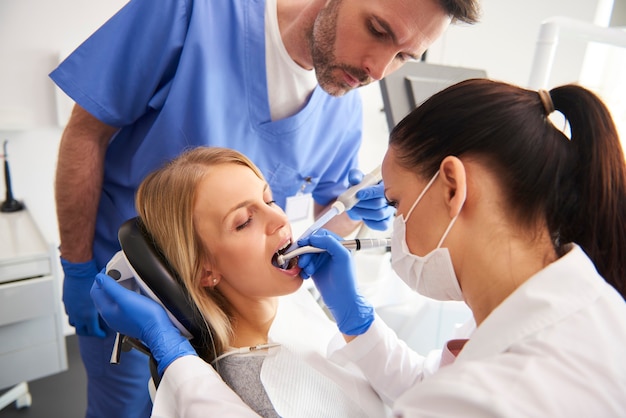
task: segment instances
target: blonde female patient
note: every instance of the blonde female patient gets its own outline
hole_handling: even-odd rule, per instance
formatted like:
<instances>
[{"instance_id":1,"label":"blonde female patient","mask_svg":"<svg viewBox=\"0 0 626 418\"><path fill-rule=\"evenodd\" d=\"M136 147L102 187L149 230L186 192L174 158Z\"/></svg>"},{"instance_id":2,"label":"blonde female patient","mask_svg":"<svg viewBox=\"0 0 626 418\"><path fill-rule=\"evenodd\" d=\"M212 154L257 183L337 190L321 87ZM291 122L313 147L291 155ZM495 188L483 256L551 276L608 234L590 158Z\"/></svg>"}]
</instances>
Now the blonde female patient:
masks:
<instances>
[{"instance_id":1,"label":"blonde female patient","mask_svg":"<svg viewBox=\"0 0 626 418\"><path fill-rule=\"evenodd\" d=\"M215 358L205 358L237 396L258 414L265 417L350 416L384 417L388 411L364 378L326 361L325 354L328 342L336 333L336 326L324 313L303 284L298 265L293 261L286 270L278 268L273 261L278 251L290 245L293 239L290 225L283 210L273 202L271 190L256 166L243 155L230 149L201 147L188 151L148 176L137 190L136 205L140 219L165 257L176 271L213 332ZM165 417L186 415L170 399L179 392L196 390L192 376L185 376L182 383L165 378L158 388L152 416ZM234 395L215 391L216 402ZM190 400L184 408L194 408Z\"/></svg>"}]
</instances>

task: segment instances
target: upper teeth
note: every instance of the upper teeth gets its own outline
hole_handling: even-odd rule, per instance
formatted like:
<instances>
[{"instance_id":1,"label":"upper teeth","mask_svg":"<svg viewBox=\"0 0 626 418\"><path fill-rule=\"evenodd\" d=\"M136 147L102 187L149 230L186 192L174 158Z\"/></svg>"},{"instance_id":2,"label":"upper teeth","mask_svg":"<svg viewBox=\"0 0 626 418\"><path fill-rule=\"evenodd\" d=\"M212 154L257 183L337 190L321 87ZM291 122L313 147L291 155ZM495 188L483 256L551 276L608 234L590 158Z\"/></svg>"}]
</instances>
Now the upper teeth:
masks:
<instances>
[{"instance_id":1,"label":"upper teeth","mask_svg":"<svg viewBox=\"0 0 626 418\"><path fill-rule=\"evenodd\" d=\"M280 252L288 248L290 244L290 241L286 242L281 248L279 248L277 252L280 254Z\"/></svg>"}]
</instances>

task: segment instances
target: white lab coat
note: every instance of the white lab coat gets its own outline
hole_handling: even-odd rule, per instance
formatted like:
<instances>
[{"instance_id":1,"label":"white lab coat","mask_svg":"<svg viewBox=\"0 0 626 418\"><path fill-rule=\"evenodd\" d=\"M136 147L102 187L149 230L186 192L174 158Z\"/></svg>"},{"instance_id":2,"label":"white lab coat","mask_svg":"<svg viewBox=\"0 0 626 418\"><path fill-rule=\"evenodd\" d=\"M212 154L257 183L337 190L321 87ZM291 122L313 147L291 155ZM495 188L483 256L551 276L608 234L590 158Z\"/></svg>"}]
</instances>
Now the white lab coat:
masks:
<instances>
[{"instance_id":1,"label":"white lab coat","mask_svg":"<svg viewBox=\"0 0 626 418\"><path fill-rule=\"evenodd\" d=\"M475 331L452 365L443 366L430 378L424 366L427 362L406 348L380 320L375 320L369 331L341 348L331 348L331 358L340 363L354 363L361 369L384 399L394 402L394 414L403 417L433 416L440 417L626 417L626 304L620 295L599 276L590 260L578 246L574 246L567 254L532 277L497 307Z\"/></svg>"},{"instance_id":2,"label":"white lab coat","mask_svg":"<svg viewBox=\"0 0 626 418\"><path fill-rule=\"evenodd\" d=\"M283 400L279 399L283 394L282 390L273 392L266 387L269 396L275 406L283 405L283 410L297 410L297 417L316 416L346 416L341 412L337 413L340 405L357 406L357 415L365 417L382 417L390 415L390 408L384 406L380 398L358 370L341 367L326 358L328 343L337 333L336 325L327 317L307 289L303 288L294 294L281 298L278 311L269 333L268 341L282 343L281 349L288 349L303 363L284 362L294 356L280 357L278 363L270 356L264 363L284 365L275 374L264 376L265 368L261 374L262 381L265 376L273 387L285 388ZM213 416L220 417L238 417L257 416L222 380L212 367L197 357L187 356L176 360L167 368L156 392L152 414L152 418L189 418ZM297 370L310 368L308 375L298 374Z\"/></svg>"}]
</instances>

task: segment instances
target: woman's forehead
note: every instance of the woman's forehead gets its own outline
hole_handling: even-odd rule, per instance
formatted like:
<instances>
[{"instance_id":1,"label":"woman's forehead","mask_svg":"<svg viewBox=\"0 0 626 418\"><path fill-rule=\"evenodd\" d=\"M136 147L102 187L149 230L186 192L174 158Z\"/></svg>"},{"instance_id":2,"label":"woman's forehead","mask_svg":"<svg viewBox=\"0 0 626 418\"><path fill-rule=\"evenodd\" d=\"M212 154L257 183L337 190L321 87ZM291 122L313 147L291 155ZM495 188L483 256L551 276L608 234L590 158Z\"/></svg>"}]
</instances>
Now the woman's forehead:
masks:
<instances>
[{"instance_id":1,"label":"woman's forehead","mask_svg":"<svg viewBox=\"0 0 626 418\"><path fill-rule=\"evenodd\" d=\"M199 183L196 193L196 207L200 207L208 205L215 209L217 213L228 211L244 201L262 194L266 185L265 181L259 178L249 167L237 164L232 164L221 164L210 168Z\"/></svg>"}]
</instances>

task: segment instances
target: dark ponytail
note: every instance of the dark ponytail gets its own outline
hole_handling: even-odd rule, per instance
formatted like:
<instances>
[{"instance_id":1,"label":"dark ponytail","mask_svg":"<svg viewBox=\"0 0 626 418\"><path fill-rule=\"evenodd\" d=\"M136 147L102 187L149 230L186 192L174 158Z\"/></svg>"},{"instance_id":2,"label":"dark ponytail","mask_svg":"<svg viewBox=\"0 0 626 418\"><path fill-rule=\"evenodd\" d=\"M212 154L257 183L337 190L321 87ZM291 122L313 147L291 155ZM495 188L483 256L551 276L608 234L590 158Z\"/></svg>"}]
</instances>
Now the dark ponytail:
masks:
<instances>
[{"instance_id":1,"label":"dark ponytail","mask_svg":"<svg viewBox=\"0 0 626 418\"><path fill-rule=\"evenodd\" d=\"M591 92L579 86L567 85L554 89L550 92L555 108L563 114L568 121L571 128L571 148L575 150L577 162L566 187L562 187L561 191L576 197L571 202L563 198L564 203L573 204L570 208L562 206L561 217L557 206L547 212L555 223L554 228L557 229L561 242L575 242L581 246L594 262L600 274L626 298L626 163L615 125L606 106Z\"/></svg>"}]
</instances>

